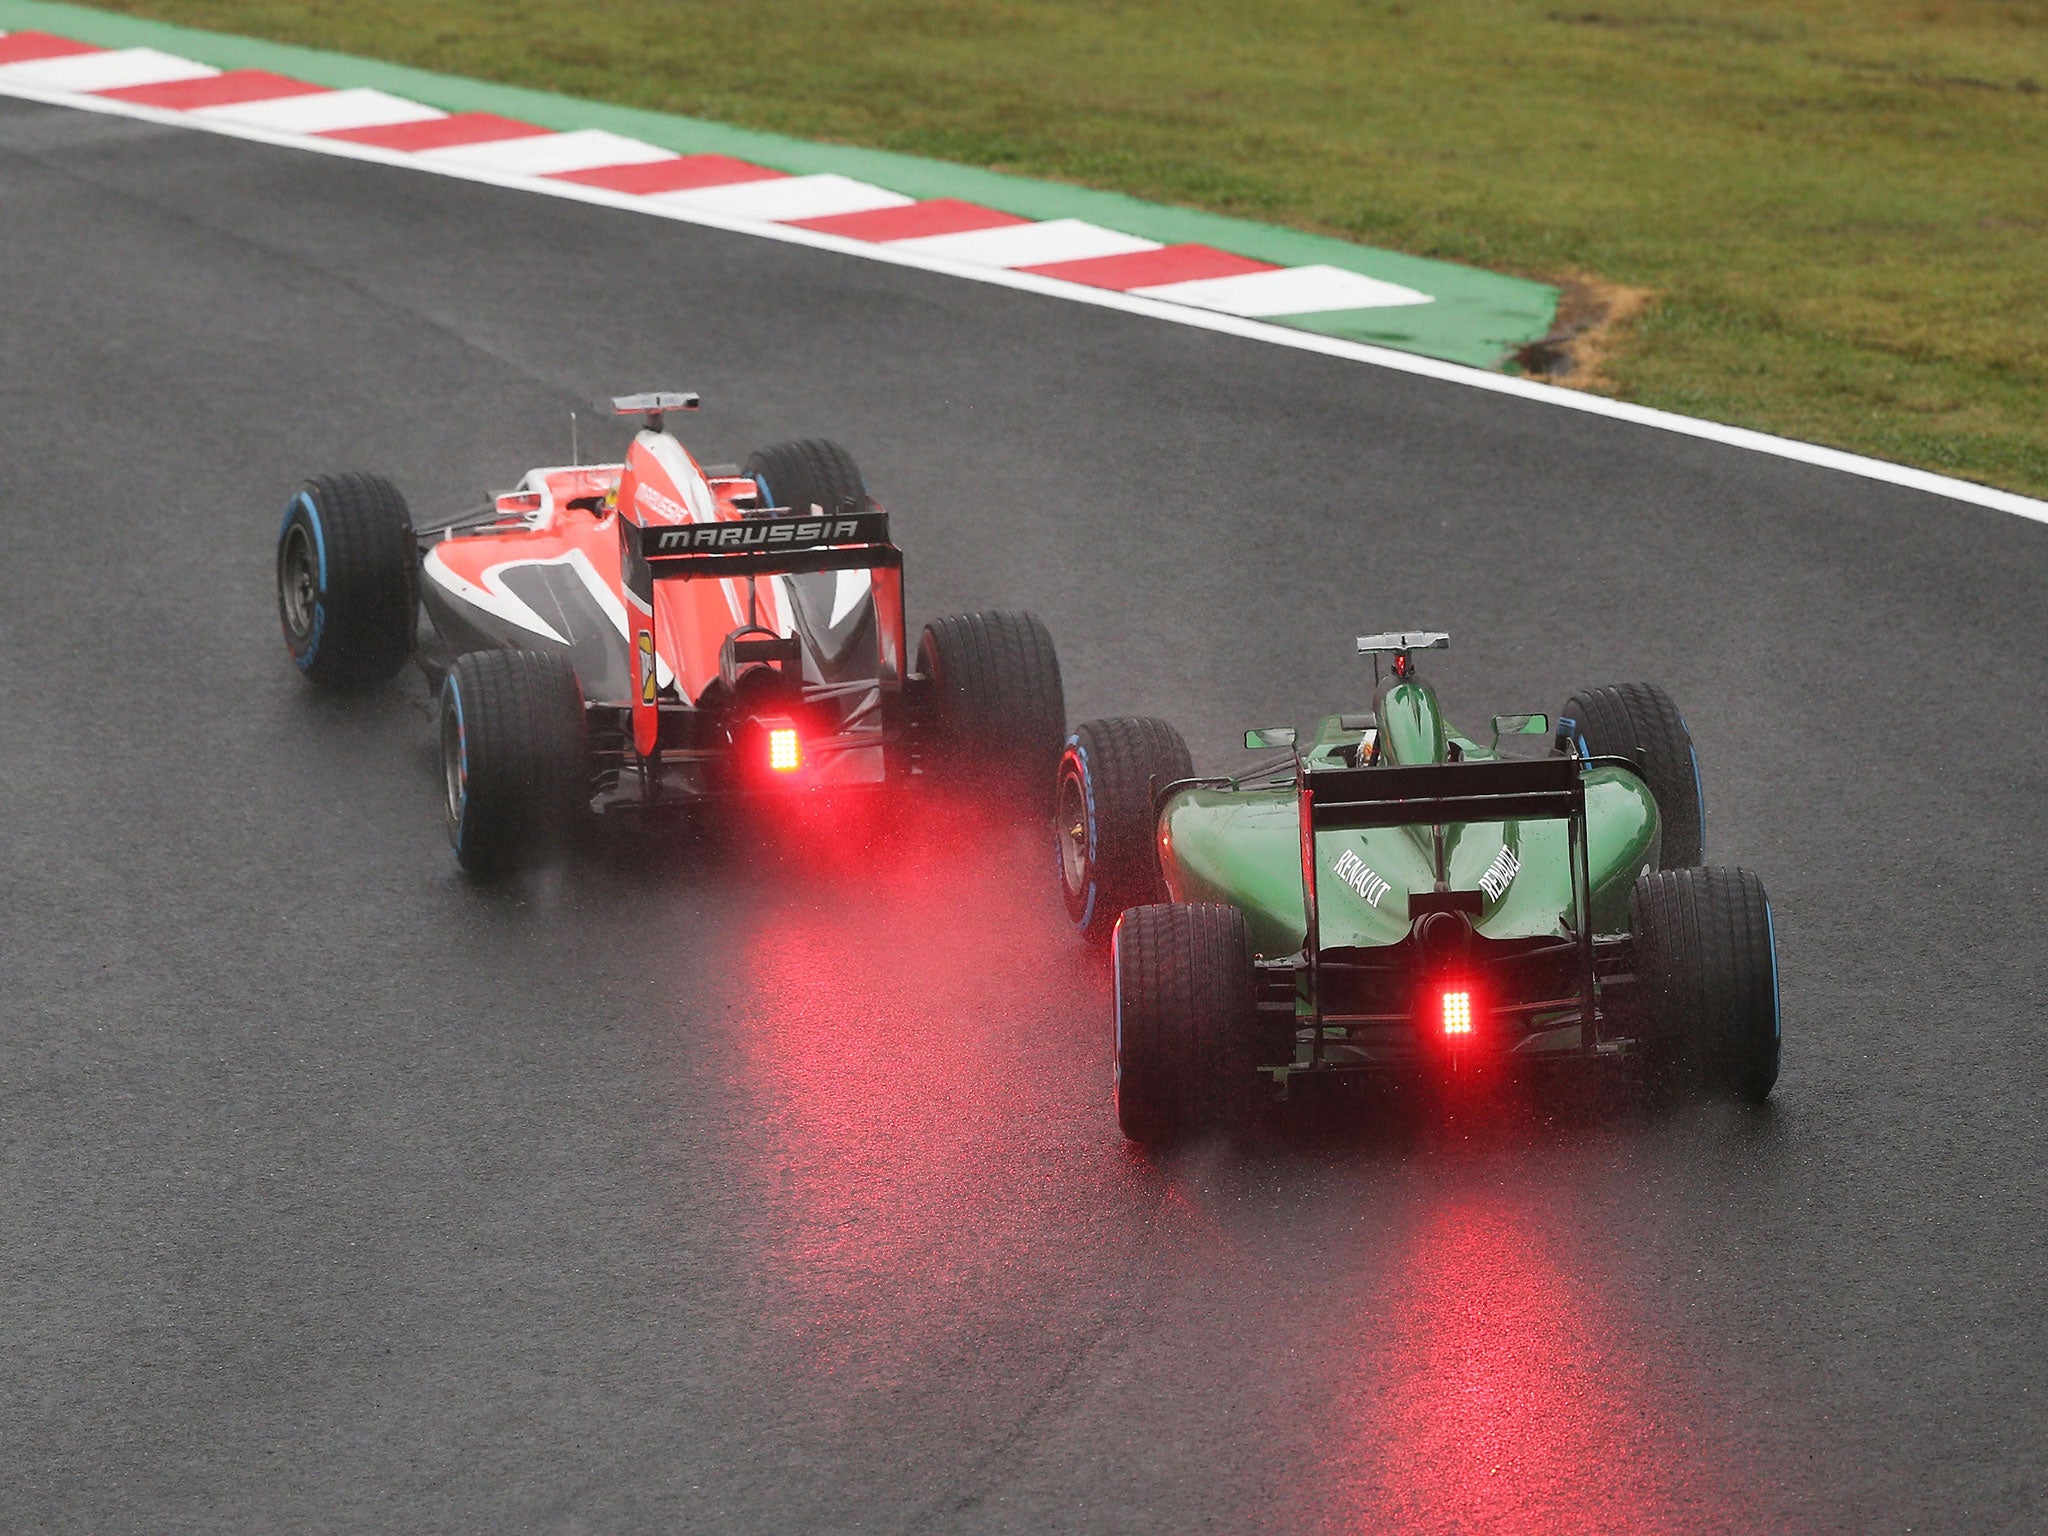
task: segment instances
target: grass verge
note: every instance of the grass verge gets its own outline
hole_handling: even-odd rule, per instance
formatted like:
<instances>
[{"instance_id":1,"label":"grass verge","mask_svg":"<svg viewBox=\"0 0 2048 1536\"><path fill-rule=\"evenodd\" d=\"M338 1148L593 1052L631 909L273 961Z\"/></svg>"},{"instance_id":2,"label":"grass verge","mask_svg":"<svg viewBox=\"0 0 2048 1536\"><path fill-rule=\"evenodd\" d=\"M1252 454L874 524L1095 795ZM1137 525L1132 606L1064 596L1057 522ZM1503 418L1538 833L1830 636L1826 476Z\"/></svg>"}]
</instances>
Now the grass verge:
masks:
<instances>
[{"instance_id":1,"label":"grass verge","mask_svg":"<svg viewBox=\"0 0 2048 1536\"><path fill-rule=\"evenodd\" d=\"M616 0L583 8L536 0L101 0L102 8L759 128L1067 180L1566 284L1563 332L1530 363L1569 369L1559 379L1643 403L1891 458L2037 495L2048 494L2048 15L2037 0L1696 0L1682 11L1647 0L1417 0L801 0Z\"/></svg>"}]
</instances>

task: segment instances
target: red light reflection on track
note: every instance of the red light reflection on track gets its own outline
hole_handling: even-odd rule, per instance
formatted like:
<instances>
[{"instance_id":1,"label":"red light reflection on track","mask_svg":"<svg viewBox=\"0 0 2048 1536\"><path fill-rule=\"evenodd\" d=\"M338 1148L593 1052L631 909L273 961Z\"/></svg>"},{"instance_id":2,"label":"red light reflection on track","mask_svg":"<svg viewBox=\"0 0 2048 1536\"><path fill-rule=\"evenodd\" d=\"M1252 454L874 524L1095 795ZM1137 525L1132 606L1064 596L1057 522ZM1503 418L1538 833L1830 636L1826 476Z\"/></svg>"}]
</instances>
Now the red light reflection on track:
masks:
<instances>
[{"instance_id":1,"label":"red light reflection on track","mask_svg":"<svg viewBox=\"0 0 2048 1536\"><path fill-rule=\"evenodd\" d=\"M1363 1361L1349 1430L1334 1446L1328 1476L1339 1507L1328 1512L1327 1529L1510 1533L1699 1531L1746 1528L1738 1511L1749 1502L1698 1449L1693 1428L1666 1408L1676 1400L1636 1334L1616 1319L1596 1286L1568 1275L1529 1216L1477 1199L1451 1202L1424 1216L1371 1319L1377 1357Z\"/></svg>"},{"instance_id":2,"label":"red light reflection on track","mask_svg":"<svg viewBox=\"0 0 2048 1536\"><path fill-rule=\"evenodd\" d=\"M750 1171L771 1211L772 1248L759 1259L767 1321L798 1342L811 1367L884 1383L913 1358L948 1349L948 1335L1013 1291L1020 1305L1032 1306L1032 1271L1075 1196L1047 1127L1074 1119L1066 1098L1100 1090L1044 1063L1071 1046L1077 963L1045 878L1046 840L928 807L877 834L819 819L764 835L763 872L772 888L749 937L741 1028L742 1080L761 1122Z\"/></svg>"}]
</instances>

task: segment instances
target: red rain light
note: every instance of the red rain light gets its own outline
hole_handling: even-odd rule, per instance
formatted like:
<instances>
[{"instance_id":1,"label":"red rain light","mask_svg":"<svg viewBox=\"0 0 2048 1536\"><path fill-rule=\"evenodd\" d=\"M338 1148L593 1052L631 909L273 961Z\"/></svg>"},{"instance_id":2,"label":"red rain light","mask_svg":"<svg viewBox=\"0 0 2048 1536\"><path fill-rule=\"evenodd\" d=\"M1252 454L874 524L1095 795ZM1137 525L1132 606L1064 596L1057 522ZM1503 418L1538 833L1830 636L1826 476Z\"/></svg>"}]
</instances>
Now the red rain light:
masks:
<instances>
[{"instance_id":1,"label":"red rain light","mask_svg":"<svg viewBox=\"0 0 2048 1536\"><path fill-rule=\"evenodd\" d=\"M1464 990L1445 990L1441 996L1443 1033L1447 1036L1470 1036L1473 1032L1473 1015L1471 994Z\"/></svg>"},{"instance_id":2,"label":"red rain light","mask_svg":"<svg viewBox=\"0 0 2048 1536\"><path fill-rule=\"evenodd\" d=\"M768 744L768 764L773 771L786 773L796 771L802 767L802 751L798 730L787 727L778 727L770 730Z\"/></svg>"}]
</instances>

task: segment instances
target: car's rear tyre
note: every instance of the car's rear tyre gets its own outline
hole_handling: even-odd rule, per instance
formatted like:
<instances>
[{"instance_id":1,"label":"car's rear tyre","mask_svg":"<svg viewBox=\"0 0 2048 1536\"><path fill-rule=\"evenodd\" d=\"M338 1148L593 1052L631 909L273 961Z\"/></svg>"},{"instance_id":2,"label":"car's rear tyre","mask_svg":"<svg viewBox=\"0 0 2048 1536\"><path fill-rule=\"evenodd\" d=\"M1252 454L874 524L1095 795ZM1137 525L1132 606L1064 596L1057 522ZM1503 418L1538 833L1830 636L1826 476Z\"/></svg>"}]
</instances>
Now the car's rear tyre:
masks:
<instances>
[{"instance_id":1,"label":"car's rear tyre","mask_svg":"<svg viewBox=\"0 0 2048 1536\"><path fill-rule=\"evenodd\" d=\"M996 611L940 618L926 625L919 644L917 670L924 682L926 709L921 757L935 780L958 792L1014 811L1025 819L1038 820L1050 815L1055 771L1065 734L1064 693L1056 649L1047 628L1034 614Z\"/></svg>"},{"instance_id":2,"label":"car's rear tyre","mask_svg":"<svg viewBox=\"0 0 2048 1536\"><path fill-rule=\"evenodd\" d=\"M1156 788L1193 775L1192 760L1184 739L1168 721L1136 717L1083 722L1068 736L1057 770L1054 831L1057 867L1068 914L1077 931L1090 942L1106 941L1126 908L1169 900L1158 858Z\"/></svg>"},{"instance_id":3,"label":"car's rear tyre","mask_svg":"<svg viewBox=\"0 0 2048 1536\"><path fill-rule=\"evenodd\" d=\"M1636 880L1629 907L1635 954L1635 992L1630 1005L1647 1076L1654 1088L1680 1090L1697 1087L1760 1105L1769 1096L1779 1073L1782 1033L1773 922L1767 895L1756 875L1741 869L1691 868L1647 873Z\"/></svg>"},{"instance_id":4,"label":"car's rear tyre","mask_svg":"<svg viewBox=\"0 0 2048 1536\"><path fill-rule=\"evenodd\" d=\"M1246 921L1238 908L1220 904L1156 904L1129 908L1116 927L1112 949L1115 978L1115 1100L1120 1127L1129 1140L1163 1148L1197 1134L1234 1128L1257 1103L1261 1093L1254 977Z\"/></svg>"},{"instance_id":5,"label":"car's rear tyre","mask_svg":"<svg viewBox=\"0 0 2048 1536\"><path fill-rule=\"evenodd\" d=\"M1704 857L1704 803L1696 753L1681 714L1669 694L1652 683L1632 683L1579 690L1566 702L1559 718L1573 720L1585 753L1628 757L1640 763L1645 781L1657 804L1662 824L1660 867L1671 869L1698 866Z\"/></svg>"},{"instance_id":6,"label":"car's rear tyre","mask_svg":"<svg viewBox=\"0 0 2048 1536\"><path fill-rule=\"evenodd\" d=\"M288 505L278 535L277 578L280 619L291 656L308 680L324 689L347 690L370 686L394 675L411 653L416 619L417 549L409 511L402 495L389 481L371 474L342 474L309 478Z\"/></svg>"},{"instance_id":7,"label":"car's rear tyre","mask_svg":"<svg viewBox=\"0 0 2048 1536\"><path fill-rule=\"evenodd\" d=\"M838 444L821 438L777 443L756 451L747 461L742 472L756 480L768 504L803 511L815 506L827 514L849 506L861 512L871 505L863 476L851 454Z\"/></svg>"},{"instance_id":8,"label":"car's rear tyre","mask_svg":"<svg viewBox=\"0 0 2048 1536\"><path fill-rule=\"evenodd\" d=\"M556 651L503 650L467 653L458 658L442 681L441 732L447 829L459 863L468 874L484 878L505 874L557 850L579 811L588 808L592 767L586 744L583 694L568 656Z\"/></svg>"}]
</instances>

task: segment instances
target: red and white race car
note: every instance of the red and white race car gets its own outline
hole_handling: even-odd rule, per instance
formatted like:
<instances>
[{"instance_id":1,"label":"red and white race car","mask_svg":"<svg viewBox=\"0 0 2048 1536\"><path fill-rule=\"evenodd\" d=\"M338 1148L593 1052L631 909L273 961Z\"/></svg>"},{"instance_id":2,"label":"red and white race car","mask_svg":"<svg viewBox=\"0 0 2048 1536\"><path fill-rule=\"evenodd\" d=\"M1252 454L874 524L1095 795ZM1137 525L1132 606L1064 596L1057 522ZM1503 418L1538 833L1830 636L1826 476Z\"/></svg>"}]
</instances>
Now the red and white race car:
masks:
<instances>
[{"instance_id":1,"label":"red and white race car","mask_svg":"<svg viewBox=\"0 0 2048 1536\"><path fill-rule=\"evenodd\" d=\"M790 441L759 450L743 467L701 466L663 424L667 412L696 409L695 394L657 393L614 400L615 412L646 417L623 463L532 469L518 487L475 509L417 525L391 482L367 473L309 478L286 507L276 551L280 613L291 656L313 685L346 691L386 681L411 657L439 690L448 833L464 869L480 876L506 871L554 844L580 814L689 806L724 796L870 791L911 781L942 782L1036 812L1065 734L1063 689L1055 647L1033 614L993 611L937 619L924 628L914 659L907 650L901 555L850 454L827 440Z\"/></svg>"}]
</instances>

